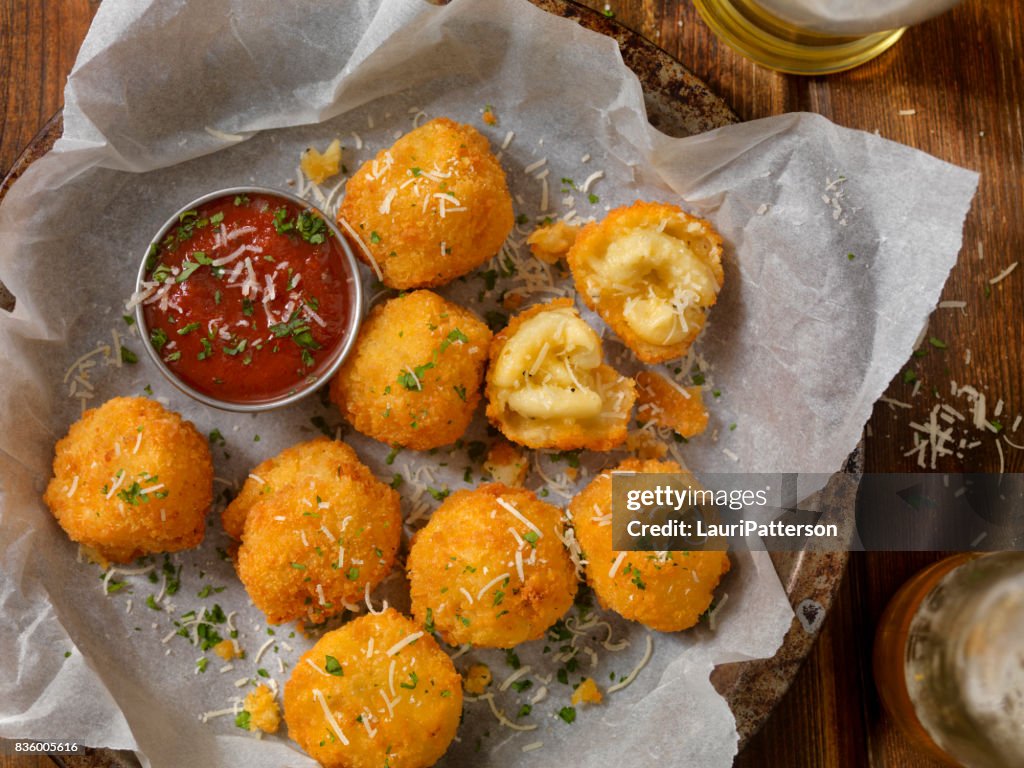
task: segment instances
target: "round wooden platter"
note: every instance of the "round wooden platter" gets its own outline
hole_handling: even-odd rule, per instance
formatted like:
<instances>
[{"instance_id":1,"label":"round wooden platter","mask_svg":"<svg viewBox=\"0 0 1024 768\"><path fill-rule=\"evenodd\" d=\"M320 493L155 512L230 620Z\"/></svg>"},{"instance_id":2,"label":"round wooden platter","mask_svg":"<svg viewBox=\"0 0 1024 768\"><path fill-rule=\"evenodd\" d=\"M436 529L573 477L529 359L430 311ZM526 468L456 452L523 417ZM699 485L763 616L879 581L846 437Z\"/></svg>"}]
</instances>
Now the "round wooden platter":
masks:
<instances>
[{"instance_id":1,"label":"round wooden platter","mask_svg":"<svg viewBox=\"0 0 1024 768\"><path fill-rule=\"evenodd\" d=\"M726 699L735 716L742 746L760 727L787 690L813 644L841 580L847 559L846 551L818 553L808 552L771 553L771 557L796 615L777 655L770 659L721 665L712 674L712 683ZM617 40L625 63L637 74L644 88L648 118L653 126L671 136L687 136L739 122L732 110L701 81L659 47L608 17L567 0L532 0L537 6ZM838 475L820 495L825 522L838 522L842 527L851 521L862 457L858 448L845 467L846 474ZM57 113L31 143L0 184L0 201L13 183L37 159L50 150L61 135L64 121ZM84 755L54 757L56 764L70 768L138 768L133 754L90 749ZM0 307L8 309L13 302L0 284Z\"/></svg>"}]
</instances>

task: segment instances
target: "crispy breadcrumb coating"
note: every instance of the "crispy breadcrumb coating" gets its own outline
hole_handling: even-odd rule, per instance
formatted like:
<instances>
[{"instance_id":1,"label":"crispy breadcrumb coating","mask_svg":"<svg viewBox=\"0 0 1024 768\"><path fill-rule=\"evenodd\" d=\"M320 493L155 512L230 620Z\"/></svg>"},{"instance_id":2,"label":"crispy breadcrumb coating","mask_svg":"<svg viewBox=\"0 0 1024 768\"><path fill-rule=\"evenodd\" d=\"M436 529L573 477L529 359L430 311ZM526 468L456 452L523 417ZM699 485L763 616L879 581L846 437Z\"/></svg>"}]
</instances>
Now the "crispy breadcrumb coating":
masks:
<instances>
[{"instance_id":1,"label":"crispy breadcrumb coating","mask_svg":"<svg viewBox=\"0 0 1024 768\"><path fill-rule=\"evenodd\" d=\"M563 540L562 514L558 508L539 500L531 491L494 483L454 493L434 512L428 524L414 538L407 562L413 613L417 621L453 645L468 643L478 646L507 648L538 637L571 607L577 587L575 570Z\"/></svg>"},{"instance_id":2,"label":"crispy breadcrumb coating","mask_svg":"<svg viewBox=\"0 0 1024 768\"><path fill-rule=\"evenodd\" d=\"M711 604L714 590L731 567L727 552L714 551L670 552L636 551L619 552L612 548L612 477L606 472L597 477L573 499L569 506L576 537L584 554L587 582L593 589L601 606L658 631L669 632L681 631L694 625ZM675 462L641 461L631 459L623 462L616 470L646 473L680 473L685 471Z\"/></svg>"},{"instance_id":3,"label":"crispy breadcrumb coating","mask_svg":"<svg viewBox=\"0 0 1024 768\"><path fill-rule=\"evenodd\" d=\"M254 470L234 503L231 518L244 521L236 561L237 572L254 603L274 625L299 618L317 622L343 611L346 604L362 603L367 589L373 589L391 570L402 534L399 494L380 481L341 443L322 438L286 450L265 470L266 478Z\"/></svg>"},{"instance_id":4,"label":"crispy breadcrumb coating","mask_svg":"<svg viewBox=\"0 0 1024 768\"><path fill-rule=\"evenodd\" d=\"M213 498L213 466L207 441L190 423L151 399L120 397L87 411L56 446L53 473L43 499L69 537L95 553L99 559L123 564L145 554L178 551L198 546L204 537L206 517Z\"/></svg>"},{"instance_id":5,"label":"crispy breadcrumb coating","mask_svg":"<svg viewBox=\"0 0 1024 768\"><path fill-rule=\"evenodd\" d=\"M455 736L461 718L463 698L461 678L449 657L428 633L392 608L380 614L362 616L326 634L298 661L284 689L284 711L289 735L325 768L426 768L439 760Z\"/></svg>"},{"instance_id":6,"label":"crispy breadcrumb coating","mask_svg":"<svg viewBox=\"0 0 1024 768\"><path fill-rule=\"evenodd\" d=\"M353 242L354 254L377 271L384 285L398 289L439 286L469 272L497 254L513 226L513 207L504 172L489 148L488 140L472 127L439 117L411 131L365 164L349 179L338 215L340 227Z\"/></svg>"},{"instance_id":7,"label":"crispy breadcrumb coating","mask_svg":"<svg viewBox=\"0 0 1024 768\"><path fill-rule=\"evenodd\" d=\"M684 388L678 387L657 373L645 370L638 373L635 378L638 386L638 397L637 420L645 422L652 421L662 426L668 427L684 438L694 437L704 432L707 428L709 417L703 405L701 387L695 386Z\"/></svg>"},{"instance_id":8,"label":"crispy breadcrumb coating","mask_svg":"<svg viewBox=\"0 0 1024 768\"><path fill-rule=\"evenodd\" d=\"M386 444L424 450L452 443L466 432L478 404L491 335L489 328L469 311L429 291L417 291L390 300L374 308L364 322L354 348L331 385L331 397L346 418L359 431Z\"/></svg>"}]
</instances>

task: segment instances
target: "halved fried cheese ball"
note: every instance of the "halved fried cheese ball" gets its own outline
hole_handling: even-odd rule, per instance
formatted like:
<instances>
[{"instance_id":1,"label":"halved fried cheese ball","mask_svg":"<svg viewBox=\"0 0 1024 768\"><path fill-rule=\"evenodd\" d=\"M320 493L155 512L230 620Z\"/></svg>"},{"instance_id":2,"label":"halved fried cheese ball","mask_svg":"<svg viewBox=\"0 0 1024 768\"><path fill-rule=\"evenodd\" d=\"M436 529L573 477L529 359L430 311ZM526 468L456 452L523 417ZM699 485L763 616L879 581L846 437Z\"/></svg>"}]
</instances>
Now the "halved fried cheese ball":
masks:
<instances>
[{"instance_id":1,"label":"halved fried cheese ball","mask_svg":"<svg viewBox=\"0 0 1024 768\"><path fill-rule=\"evenodd\" d=\"M389 608L381 613L362 616L326 634L299 660L284 688L285 719L290 737L325 768L426 768L439 760L453 740L461 718L463 698L461 678L450 659L431 636L395 610Z\"/></svg>"},{"instance_id":2,"label":"halved fried cheese ball","mask_svg":"<svg viewBox=\"0 0 1024 768\"><path fill-rule=\"evenodd\" d=\"M575 570L565 545L561 510L540 500L529 490L493 483L451 494L433 514L428 524L415 535L407 562L413 613L417 621L452 645L470 643L477 646L507 648L539 637L571 607L578 585Z\"/></svg>"},{"instance_id":3,"label":"halved fried cheese ball","mask_svg":"<svg viewBox=\"0 0 1024 768\"><path fill-rule=\"evenodd\" d=\"M238 574L254 604L275 624L302 618L318 622L364 600L366 592L378 585L391 570L402 534L399 494L375 478L344 444L322 438L288 449L260 474L262 465L250 475L229 517L244 522L236 560Z\"/></svg>"},{"instance_id":4,"label":"halved fried cheese ball","mask_svg":"<svg viewBox=\"0 0 1024 768\"><path fill-rule=\"evenodd\" d=\"M56 445L52 476L43 498L64 531L99 559L124 564L142 555L159 552L173 552L198 546L204 537L206 517L213 498L213 466L207 441L191 423L151 399L120 397L87 411Z\"/></svg>"},{"instance_id":5,"label":"halved fried cheese ball","mask_svg":"<svg viewBox=\"0 0 1024 768\"><path fill-rule=\"evenodd\" d=\"M360 168L346 184L345 196L338 214L339 227L352 239L356 255L375 270L384 284L397 289L439 286L469 272L497 254L513 226L513 207L504 172L490 149L487 139L472 127L440 117L414 129Z\"/></svg>"},{"instance_id":6,"label":"halved fried cheese ball","mask_svg":"<svg viewBox=\"0 0 1024 768\"><path fill-rule=\"evenodd\" d=\"M576 538L582 550L587 581L594 591L601 606L658 631L671 632L684 630L694 625L711 604L714 590L731 567L727 552L709 551L680 552L616 551L612 545L612 477L607 471L598 476L572 500L569 506ZM646 473L685 473L677 463L629 459L623 462L616 470Z\"/></svg>"},{"instance_id":7,"label":"halved fried cheese ball","mask_svg":"<svg viewBox=\"0 0 1024 768\"><path fill-rule=\"evenodd\" d=\"M626 440L628 422L636 396L634 382L604 363L601 339L573 307L571 298L533 306L515 317L492 341L486 390L488 419L509 439L531 448L610 450Z\"/></svg>"},{"instance_id":8,"label":"halved fried cheese ball","mask_svg":"<svg viewBox=\"0 0 1024 768\"><path fill-rule=\"evenodd\" d=\"M387 444L422 450L453 443L466 431L480 399L480 390L492 334L486 325L469 311L429 291L418 291L392 299L375 307L364 322L354 348L331 384L331 397L348 421L360 432Z\"/></svg>"},{"instance_id":9,"label":"halved fried cheese ball","mask_svg":"<svg viewBox=\"0 0 1024 768\"><path fill-rule=\"evenodd\" d=\"M603 221L590 223L581 231L566 257L577 287L588 307L597 312L640 360L651 364L683 356L699 334L724 282L721 238L707 221L689 215L675 205L639 201L630 206L613 209Z\"/></svg>"}]
</instances>

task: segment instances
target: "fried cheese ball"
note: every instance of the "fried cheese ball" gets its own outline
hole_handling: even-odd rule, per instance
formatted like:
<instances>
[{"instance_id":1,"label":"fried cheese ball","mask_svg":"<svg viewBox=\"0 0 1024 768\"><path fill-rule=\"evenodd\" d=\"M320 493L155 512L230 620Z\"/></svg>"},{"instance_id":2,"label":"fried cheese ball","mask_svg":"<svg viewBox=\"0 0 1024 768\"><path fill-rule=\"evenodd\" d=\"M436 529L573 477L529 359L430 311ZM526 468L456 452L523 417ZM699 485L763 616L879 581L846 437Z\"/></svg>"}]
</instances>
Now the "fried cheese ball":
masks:
<instances>
[{"instance_id":1,"label":"fried cheese ball","mask_svg":"<svg viewBox=\"0 0 1024 768\"><path fill-rule=\"evenodd\" d=\"M628 422L636 396L634 381L603 362L601 337L580 317L569 298L533 306L515 317L492 341L486 390L488 418L508 439L531 448L610 450L626 440Z\"/></svg>"},{"instance_id":2,"label":"fried cheese ball","mask_svg":"<svg viewBox=\"0 0 1024 768\"><path fill-rule=\"evenodd\" d=\"M360 432L382 442L423 451L452 443L464 434L479 403L482 380L492 334L487 326L469 311L429 291L417 291L390 300L375 307L364 322L354 348L330 386L331 397L348 421Z\"/></svg>"},{"instance_id":3,"label":"fried cheese ball","mask_svg":"<svg viewBox=\"0 0 1024 768\"><path fill-rule=\"evenodd\" d=\"M513 207L504 172L485 139L475 128L438 117L407 134L362 166L349 180L338 216L339 225L354 242L354 253L374 269L384 284L397 289L439 286L469 272L495 255L513 227Z\"/></svg>"},{"instance_id":4,"label":"fried cheese ball","mask_svg":"<svg viewBox=\"0 0 1024 768\"><path fill-rule=\"evenodd\" d=\"M711 604L714 590L731 567L727 553L714 551L668 552L661 556L656 552L634 551L619 552L612 548L612 479L609 472L598 476L571 501L569 508L576 537L583 553L587 581L593 589L601 606L658 631L669 632L681 631L694 625ZM643 461L631 459L623 462L616 470L649 473L679 473L685 471L675 462Z\"/></svg>"},{"instance_id":5,"label":"fried cheese ball","mask_svg":"<svg viewBox=\"0 0 1024 768\"><path fill-rule=\"evenodd\" d=\"M362 616L325 635L299 660L284 688L284 711L289 734L307 753L326 768L426 768L440 759L456 734L462 712L463 696L461 678L449 657L427 633L392 608L379 613Z\"/></svg>"},{"instance_id":6,"label":"fried cheese ball","mask_svg":"<svg viewBox=\"0 0 1024 768\"><path fill-rule=\"evenodd\" d=\"M417 621L452 645L470 643L476 646L507 648L539 637L571 607L578 586L575 570L565 546L561 511L524 489L493 483L451 494L433 514L428 524L415 535L407 562L413 613Z\"/></svg>"},{"instance_id":7,"label":"fried cheese ball","mask_svg":"<svg viewBox=\"0 0 1024 768\"><path fill-rule=\"evenodd\" d=\"M228 534L241 538L236 561L238 574L252 600L273 625L302 618L317 622L343 611L345 603L356 604L391 571L401 534L400 500L397 492L380 482L347 445L323 437L288 449L255 468L221 519Z\"/></svg>"},{"instance_id":8,"label":"fried cheese ball","mask_svg":"<svg viewBox=\"0 0 1024 768\"><path fill-rule=\"evenodd\" d=\"M43 498L64 531L99 559L123 564L148 553L179 551L197 546L204 538L206 517L213 498L213 467L207 440L188 422L155 401L143 398L119 397L85 413L56 445L52 476Z\"/></svg>"},{"instance_id":9,"label":"fried cheese ball","mask_svg":"<svg viewBox=\"0 0 1024 768\"><path fill-rule=\"evenodd\" d=\"M630 206L613 209L603 221L590 223L580 233L566 257L577 287L588 307L598 313L639 359L647 363L656 363L683 356L699 334L724 282L721 238L707 221L689 215L675 205L639 201Z\"/></svg>"}]
</instances>

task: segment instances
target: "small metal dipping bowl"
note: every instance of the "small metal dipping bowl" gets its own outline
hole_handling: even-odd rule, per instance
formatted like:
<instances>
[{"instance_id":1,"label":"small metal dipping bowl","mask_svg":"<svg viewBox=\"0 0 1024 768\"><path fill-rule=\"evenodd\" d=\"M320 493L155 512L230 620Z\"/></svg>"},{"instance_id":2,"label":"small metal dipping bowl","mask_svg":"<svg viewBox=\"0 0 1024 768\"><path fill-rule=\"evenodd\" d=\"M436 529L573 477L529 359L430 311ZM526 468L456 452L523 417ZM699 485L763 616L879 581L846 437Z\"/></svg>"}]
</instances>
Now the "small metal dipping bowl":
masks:
<instances>
[{"instance_id":1,"label":"small metal dipping bowl","mask_svg":"<svg viewBox=\"0 0 1024 768\"><path fill-rule=\"evenodd\" d=\"M333 236L345 261L344 265L348 273L349 303L344 335L332 351L328 363L319 367L319 373L314 380L297 383L294 389L276 397L263 400L236 401L221 399L198 391L180 378L164 361L152 343L146 321L143 301L135 306L135 317L143 343L150 358L168 380L179 390L195 400L211 407L234 412L263 412L289 405L308 396L328 382L345 360L354 345L363 315L363 292L358 263L347 240L330 217L309 202L288 192L270 188L254 186L240 186L213 191L190 202L171 215L154 236L141 258L135 289L137 296L146 277L149 254L154 245L158 246L169 232L180 223L180 215L215 200L238 195L258 195L275 197L316 213L322 218ZM258 375L258 369L254 369L251 374Z\"/></svg>"}]
</instances>

